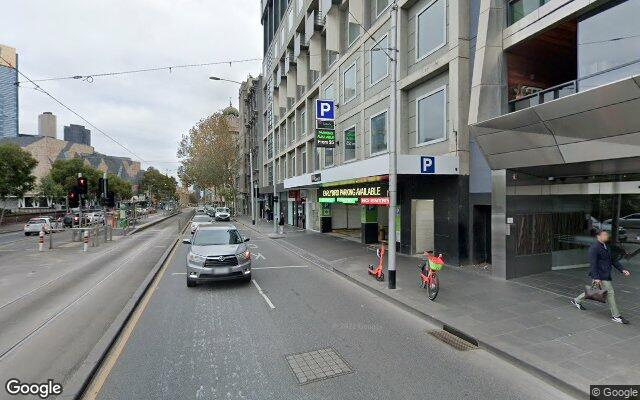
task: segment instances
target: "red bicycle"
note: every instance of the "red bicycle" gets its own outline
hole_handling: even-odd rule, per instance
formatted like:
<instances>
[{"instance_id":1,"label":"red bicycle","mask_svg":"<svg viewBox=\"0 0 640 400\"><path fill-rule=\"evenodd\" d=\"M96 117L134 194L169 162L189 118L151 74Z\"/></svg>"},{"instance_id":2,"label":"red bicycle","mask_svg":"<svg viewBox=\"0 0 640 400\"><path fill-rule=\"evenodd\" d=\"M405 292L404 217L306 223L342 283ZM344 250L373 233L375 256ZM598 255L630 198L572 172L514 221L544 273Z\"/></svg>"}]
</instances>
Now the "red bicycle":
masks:
<instances>
[{"instance_id":1,"label":"red bicycle","mask_svg":"<svg viewBox=\"0 0 640 400\"><path fill-rule=\"evenodd\" d=\"M431 301L435 300L439 291L439 283L438 272L442 269L444 262L442 258L442 254L440 254L436 257L433 256L433 251L425 251L424 256L426 257L418 267L420 271L420 287L427 289L428 297Z\"/></svg>"}]
</instances>

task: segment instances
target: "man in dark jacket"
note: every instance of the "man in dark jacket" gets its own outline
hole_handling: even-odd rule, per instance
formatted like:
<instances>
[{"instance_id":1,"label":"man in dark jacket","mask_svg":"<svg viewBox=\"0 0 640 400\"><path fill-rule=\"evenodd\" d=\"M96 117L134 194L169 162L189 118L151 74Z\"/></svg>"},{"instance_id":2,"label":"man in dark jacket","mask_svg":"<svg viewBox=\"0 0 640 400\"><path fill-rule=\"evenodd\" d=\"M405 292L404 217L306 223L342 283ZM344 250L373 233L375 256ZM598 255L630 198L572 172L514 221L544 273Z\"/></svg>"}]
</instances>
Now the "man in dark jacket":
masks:
<instances>
[{"instance_id":1,"label":"man in dark jacket","mask_svg":"<svg viewBox=\"0 0 640 400\"><path fill-rule=\"evenodd\" d=\"M621 316L616 303L614 289L611 282L611 273L613 266L625 276L629 276L630 272L621 265L619 261L612 259L610 247L607 243L609 240L609 235L607 231L601 230L596 233L596 240L589 248L588 255L590 266L589 276L591 277L594 283L607 291L607 300L612 316L611 321L622 324L628 324L628 320ZM581 310L586 310L582 304L585 297L584 292L576 298L571 300L572 304Z\"/></svg>"}]
</instances>

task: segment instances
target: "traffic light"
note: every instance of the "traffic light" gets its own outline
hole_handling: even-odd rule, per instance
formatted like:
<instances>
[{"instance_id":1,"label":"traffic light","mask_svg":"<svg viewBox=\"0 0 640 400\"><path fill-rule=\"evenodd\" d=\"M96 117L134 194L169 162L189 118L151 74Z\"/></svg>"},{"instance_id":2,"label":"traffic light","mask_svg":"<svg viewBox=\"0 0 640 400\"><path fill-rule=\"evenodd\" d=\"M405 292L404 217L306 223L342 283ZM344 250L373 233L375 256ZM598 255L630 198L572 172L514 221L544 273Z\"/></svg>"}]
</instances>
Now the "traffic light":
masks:
<instances>
[{"instance_id":1,"label":"traffic light","mask_svg":"<svg viewBox=\"0 0 640 400\"><path fill-rule=\"evenodd\" d=\"M103 178L99 178L98 187L98 194L100 198L107 198L109 193L108 188L108 179Z\"/></svg>"},{"instance_id":2,"label":"traffic light","mask_svg":"<svg viewBox=\"0 0 640 400\"><path fill-rule=\"evenodd\" d=\"M78 194L87 194L88 190L88 185L87 178L85 177L78 177L77 180L77 190Z\"/></svg>"},{"instance_id":3,"label":"traffic light","mask_svg":"<svg viewBox=\"0 0 640 400\"><path fill-rule=\"evenodd\" d=\"M75 190L73 190L68 192L67 196L68 202L68 207L71 208L75 208L79 207L79 197Z\"/></svg>"},{"instance_id":4,"label":"traffic light","mask_svg":"<svg viewBox=\"0 0 640 400\"><path fill-rule=\"evenodd\" d=\"M115 207L115 194L113 191L109 191L108 193L107 191L106 202L106 206L109 207Z\"/></svg>"}]
</instances>

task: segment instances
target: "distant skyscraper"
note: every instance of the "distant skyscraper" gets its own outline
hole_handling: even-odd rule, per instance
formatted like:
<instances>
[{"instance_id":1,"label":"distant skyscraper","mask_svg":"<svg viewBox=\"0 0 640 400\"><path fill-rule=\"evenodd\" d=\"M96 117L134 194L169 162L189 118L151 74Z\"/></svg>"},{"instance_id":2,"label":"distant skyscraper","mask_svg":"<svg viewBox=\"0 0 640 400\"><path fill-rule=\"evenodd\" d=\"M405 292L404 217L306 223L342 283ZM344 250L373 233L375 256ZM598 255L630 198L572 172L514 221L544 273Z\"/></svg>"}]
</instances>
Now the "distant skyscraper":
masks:
<instances>
[{"instance_id":1,"label":"distant skyscraper","mask_svg":"<svg viewBox=\"0 0 640 400\"><path fill-rule=\"evenodd\" d=\"M46 136L56 138L57 134L57 125L56 116L50 112L44 112L38 116L38 136Z\"/></svg>"},{"instance_id":2,"label":"distant skyscraper","mask_svg":"<svg viewBox=\"0 0 640 400\"><path fill-rule=\"evenodd\" d=\"M17 68L18 64L18 56L14 48L6 46L0 44L0 138L13 137L18 137L18 88L17 84L18 78Z\"/></svg>"},{"instance_id":3,"label":"distant skyscraper","mask_svg":"<svg viewBox=\"0 0 640 400\"><path fill-rule=\"evenodd\" d=\"M64 140L70 142L91 146L91 131L80 125L72 124L64 127Z\"/></svg>"}]
</instances>

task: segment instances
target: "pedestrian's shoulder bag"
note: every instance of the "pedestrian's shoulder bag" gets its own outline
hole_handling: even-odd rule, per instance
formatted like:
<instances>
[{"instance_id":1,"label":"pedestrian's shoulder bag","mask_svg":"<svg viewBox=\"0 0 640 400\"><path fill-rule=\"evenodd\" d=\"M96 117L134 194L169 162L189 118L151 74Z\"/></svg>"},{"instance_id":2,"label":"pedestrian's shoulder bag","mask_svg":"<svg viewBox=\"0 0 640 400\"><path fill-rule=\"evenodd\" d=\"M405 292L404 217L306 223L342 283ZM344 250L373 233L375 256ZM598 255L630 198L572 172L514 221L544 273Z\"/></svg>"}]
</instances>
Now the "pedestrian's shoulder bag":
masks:
<instances>
[{"instance_id":1,"label":"pedestrian's shoulder bag","mask_svg":"<svg viewBox=\"0 0 640 400\"><path fill-rule=\"evenodd\" d=\"M595 284L597 283L592 283L592 285L585 285L585 298L591 300L597 301L602 303L606 303L607 291L608 290L602 289L601 285Z\"/></svg>"}]
</instances>

